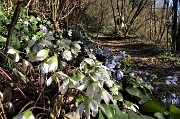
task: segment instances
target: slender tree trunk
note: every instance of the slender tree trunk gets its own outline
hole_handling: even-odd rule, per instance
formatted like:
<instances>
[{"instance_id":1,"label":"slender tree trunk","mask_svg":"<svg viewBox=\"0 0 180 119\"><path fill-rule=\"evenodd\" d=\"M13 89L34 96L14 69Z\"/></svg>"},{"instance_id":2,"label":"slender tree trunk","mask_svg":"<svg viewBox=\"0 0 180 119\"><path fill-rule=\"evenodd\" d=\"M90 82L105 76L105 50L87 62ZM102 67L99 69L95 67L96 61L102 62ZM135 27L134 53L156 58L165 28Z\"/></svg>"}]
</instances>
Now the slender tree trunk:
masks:
<instances>
[{"instance_id":1,"label":"slender tree trunk","mask_svg":"<svg viewBox=\"0 0 180 119\"><path fill-rule=\"evenodd\" d=\"M117 32L117 28L116 19L115 12L113 4L113 1L111 0L111 5L113 14L114 22L115 32Z\"/></svg>"},{"instance_id":2,"label":"slender tree trunk","mask_svg":"<svg viewBox=\"0 0 180 119\"><path fill-rule=\"evenodd\" d=\"M153 11L154 13L153 12L154 16L154 36L156 37L157 32L156 23L156 0L154 0L153 4L154 2L153 7ZM155 38L155 40L156 40L156 39Z\"/></svg>"},{"instance_id":3,"label":"slender tree trunk","mask_svg":"<svg viewBox=\"0 0 180 119\"><path fill-rule=\"evenodd\" d=\"M171 35L172 39L171 50L172 52L176 52L176 43L177 39L176 41L177 37L177 8L178 0L173 0L173 13L172 26L172 34Z\"/></svg>"},{"instance_id":4,"label":"slender tree trunk","mask_svg":"<svg viewBox=\"0 0 180 119\"><path fill-rule=\"evenodd\" d=\"M160 28L158 33L159 33L157 40L159 43L160 43L163 36L165 30L164 19L165 13L165 9L167 1L165 0L164 1L162 11L161 21L160 24Z\"/></svg>"},{"instance_id":5,"label":"slender tree trunk","mask_svg":"<svg viewBox=\"0 0 180 119\"><path fill-rule=\"evenodd\" d=\"M177 36L176 49L179 53L180 51L180 17L179 15L178 22L178 32ZM180 4L180 0L179 0L179 4Z\"/></svg>"},{"instance_id":6,"label":"slender tree trunk","mask_svg":"<svg viewBox=\"0 0 180 119\"><path fill-rule=\"evenodd\" d=\"M151 5L150 18L150 41L152 41L152 5Z\"/></svg>"}]
</instances>

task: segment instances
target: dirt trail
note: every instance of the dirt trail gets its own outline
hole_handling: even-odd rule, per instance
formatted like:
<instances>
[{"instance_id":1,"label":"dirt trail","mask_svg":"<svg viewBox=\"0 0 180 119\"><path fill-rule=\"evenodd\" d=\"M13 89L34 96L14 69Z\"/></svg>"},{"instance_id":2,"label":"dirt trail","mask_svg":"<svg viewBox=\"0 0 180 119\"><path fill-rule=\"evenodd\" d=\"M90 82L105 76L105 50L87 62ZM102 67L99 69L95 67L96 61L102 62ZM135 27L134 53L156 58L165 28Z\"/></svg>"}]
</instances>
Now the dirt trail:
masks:
<instances>
[{"instance_id":1,"label":"dirt trail","mask_svg":"<svg viewBox=\"0 0 180 119\"><path fill-rule=\"evenodd\" d=\"M132 56L132 69L138 71L149 72L147 73L155 74L159 77L165 77L169 75L178 74L180 77L180 61L179 61L176 59L164 58L160 57L160 55L162 52L162 50L160 49L155 45L151 43L144 43L141 41L140 41L133 39L125 39L117 38L117 39L113 37L112 40L109 36L108 38L100 38L97 40L93 40L93 42L101 46L105 46L109 47L111 51L125 51Z\"/></svg>"}]
</instances>

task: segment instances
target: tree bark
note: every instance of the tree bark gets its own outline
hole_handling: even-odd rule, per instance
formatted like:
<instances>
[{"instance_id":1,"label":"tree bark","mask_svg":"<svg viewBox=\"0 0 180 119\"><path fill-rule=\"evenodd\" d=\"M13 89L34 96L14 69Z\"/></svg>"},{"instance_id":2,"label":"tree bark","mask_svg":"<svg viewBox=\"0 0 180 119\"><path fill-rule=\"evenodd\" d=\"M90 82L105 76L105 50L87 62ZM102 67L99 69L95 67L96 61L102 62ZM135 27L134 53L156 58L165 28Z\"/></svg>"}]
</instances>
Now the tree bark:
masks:
<instances>
[{"instance_id":1,"label":"tree bark","mask_svg":"<svg viewBox=\"0 0 180 119\"><path fill-rule=\"evenodd\" d=\"M171 50L172 52L176 52L176 48L177 34L177 10L178 0L173 0L173 15L172 24L172 28L171 39L172 37Z\"/></svg>"},{"instance_id":2,"label":"tree bark","mask_svg":"<svg viewBox=\"0 0 180 119\"><path fill-rule=\"evenodd\" d=\"M115 32L117 32L117 28L116 19L115 12L113 4L113 1L111 0L111 5L113 14L114 22Z\"/></svg>"},{"instance_id":3,"label":"tree bark","mask_svg":"<svg viewBox=\"0 0 180 119\"><path fill-rule=\"evenodd\" d=\"M179 20L178 25L178 32L177 36L176 49L179 53L180 51L180 17L179 15L178 22ZM180 0L179 0L179 4L180 4Z\"/></svg>"},{"instance_id":4,"label":"tree bark","mask_svg":"<svg viewBox=\"0 0 180 119\"><path fill-rule=\"evenodd\" d=\"M12 34L15 26L18 20L22 5L23 5L23 0L22 2L21 0L17 2L17 5L14 12L13 16L11 20L11 23L8 28L7 41L6 42L5 51L4 52L6 56L8 49L9 45L10 47L12 43Z\"/></svg>"}]
</instances>

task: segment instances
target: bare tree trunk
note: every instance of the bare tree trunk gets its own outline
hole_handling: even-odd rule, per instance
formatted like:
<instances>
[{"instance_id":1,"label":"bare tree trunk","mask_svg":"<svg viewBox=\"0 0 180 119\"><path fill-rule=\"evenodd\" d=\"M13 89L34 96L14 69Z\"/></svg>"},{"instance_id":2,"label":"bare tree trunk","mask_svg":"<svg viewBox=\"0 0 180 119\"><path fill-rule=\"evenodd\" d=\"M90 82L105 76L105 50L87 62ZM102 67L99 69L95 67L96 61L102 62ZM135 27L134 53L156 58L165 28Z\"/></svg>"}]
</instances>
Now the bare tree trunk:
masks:
<instances>
[{"instance_id":1,"label":"bare tree trunk","mask_svg":"<svg viewBox=\"0 0 180 119\"><path fill-rule=\"evenodd\" d=\"M171 50L172 52L176 52L176 48L177 34L177 8L178 0L173 0L173 13L172 26L172 36L171 34L172 39Z\"/></svg>"},{"instance_id":2,"label":"bare tree trunk","mask_svg":"<svg viewBox=\"0 0 180 119\"><path fill-rule=\"evenodd\" d=\"M158 43L160 43L162 39L165 29L166 26L164 24L164 17L166 13L165 14L165 9L167 2L167 0L164 0L162 11L162 14L161 19L159 33L158 31L159 34L157 39ZM167 11L166 10L166 12L167 12Z\"/></svg>"},{"instance_id":3,"label":"bare tree trunk","mask_svg":"<svg viewBox=\"0 0 180 119\"><path fill-rule=\"evenodd\" d=\"M176 49L179 53L180 51L180 17L179 15L178 22L179 20L178 25L178 32L177 36ZM180 0L179 0L179 4L180 4Z\"/></svg>"},{"instance_id":4,"label":"bare tree trunk","mask_svg":"<svg viewBox=\"0 0 180 119\"><path fill-rule=\"evenodd\" d=\"M116 19L115 12L113 4L113 1L111 0L111 5L113 14L114 22L115 32L117 32L117 28Z\"/></svg>"},{"instance_id":5,"label":"bare tree trunk","mask_svg":"<svg viewBox=\"0 0 180 119\"><path fill-rule=\"evenodd\" d=\"M152 5L151 5L150 18L150 41L152 41Z\"/></svg>"},{"instance_id":6,"label":"bare tree trunk","mask_svg":"<svg viewBox=\"0 0 180 119\"><path fill-rule=\"evenodd\" d=\"M138 6L137 7L137 8L132 18L129 20L127 21L131 21L129 23L128 29L127 27L125 34L127 35L132 25L136 19L143 10L146 5L148 4L148 0L141 0ZM130 19L130 16L129 17Z\"/></svg>"},{"instance_id":7,"label":"bare tree trunk","mask_svg":"<svg viewBox=\"0 0 180 119\"><path fill-rule=\"evenodd\" d=\"M153 7L153 11L154 13L153 12L154 16L154 37L156 37L157 32L156 23L156 0L154 0L153 4L154 2ZM156 40L157 39L155 39L155 40Z\"/></svg>"}]
</instances>

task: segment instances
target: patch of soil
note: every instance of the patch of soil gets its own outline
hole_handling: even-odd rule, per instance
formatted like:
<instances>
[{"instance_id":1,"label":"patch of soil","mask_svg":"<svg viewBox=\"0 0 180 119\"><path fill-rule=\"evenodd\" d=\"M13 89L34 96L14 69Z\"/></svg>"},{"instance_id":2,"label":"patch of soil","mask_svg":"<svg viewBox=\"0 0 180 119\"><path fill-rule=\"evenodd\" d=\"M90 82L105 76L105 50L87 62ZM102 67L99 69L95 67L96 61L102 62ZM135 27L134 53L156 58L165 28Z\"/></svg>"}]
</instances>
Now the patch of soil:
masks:
<instances>
[{"instance_id":1,"label":"patch of soil","mask_svg":"<svg viewBox=\"0 0 180 119\"><path fill-rule=\"evenodd\" d=\"M108 38L104 37L99 37L101 38L91 41L93 42L97 44L97 45L109 47L111 51L124 51L132 57L131 64L132 64L132 68L135 72L136 71L146 72L150 74L154 74L158 76L158 78L151 83L157 86L161 86L162 91L163 90L167 90L167 85L163 82L165 82L165 77L174 75L175 74L179 75L180 78L180 61L179 61L175 58L164 58L160 57L160 55L164 50L156 45L151 43L140 41L136 40L138 39L127 38L129 39L115 38L113 36L112 40L109 36ZM172 89L180 89L180 81L179 79L178 85L174 87L175 86L171 87L169 86L170 89L168 89L169 91Z\"/></svg>"},{"instance_id":2,"label":"patch of soil","mask_svg":"<svg viewBox=\"0 0 180 119\"><path fill-rule=\"evenodd\" d=\"M161 58L160 55L163 51L164 50L160 48L156 45L151 43L144 43L141 41L140 41L133 39L115 39L114 36L111 40L109 36L107 39L104 37L103 36L103 40L101 36L101 38L92 41L95 43L101 46L109 47L111 51L124 51L132 57L132 67L134 70L146 72L153 74L155 74L161 77L175 74L179 74L180 76L180 62L179 60L179 64L177 59L169 58Z\"/></svg>"}]
</instances>

